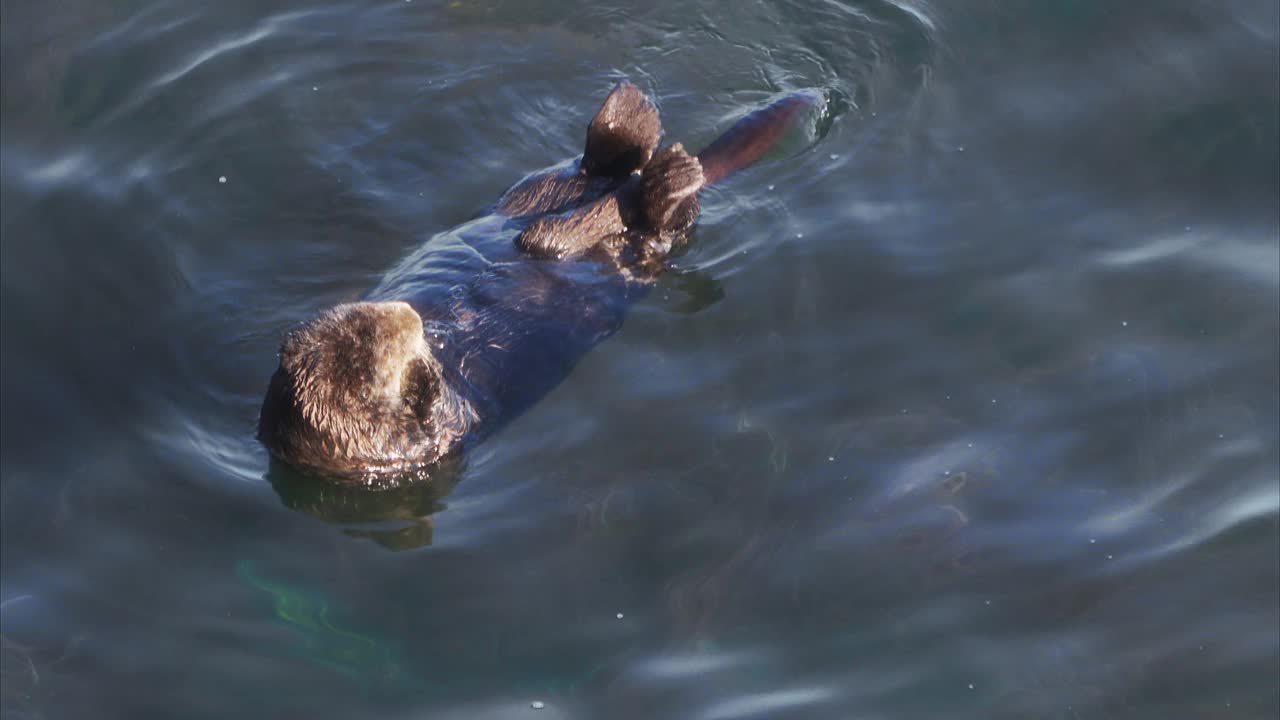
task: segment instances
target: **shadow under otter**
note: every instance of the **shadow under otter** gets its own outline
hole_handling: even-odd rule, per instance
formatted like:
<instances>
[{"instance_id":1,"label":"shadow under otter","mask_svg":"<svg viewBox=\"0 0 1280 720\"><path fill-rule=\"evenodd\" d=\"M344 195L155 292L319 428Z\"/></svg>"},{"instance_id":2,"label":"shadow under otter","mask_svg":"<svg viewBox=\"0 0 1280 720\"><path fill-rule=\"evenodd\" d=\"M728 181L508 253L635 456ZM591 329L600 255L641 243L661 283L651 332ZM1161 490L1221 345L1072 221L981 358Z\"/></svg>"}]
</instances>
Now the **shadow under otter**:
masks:
<instances>
[{"instance_id":1,"label":"shadow under otter","mask_svg":"<svg viewBox=\"0 0 1280 720\"><path fill-rule=\"evenodd\" d=\"M307 473L368 486L386 486L427 475L440 460L454 456L530 406L560 382L587 351L619 328L627 311L686 244L699 212L698 192L764 156L817 99L810 95L791 95L742 119L695 157L676 144L658 152L662 131L656 108L634 85L624 82L616 86L590 124L583 158L531 175L506 192L490 213L434 238L390 272L361 302L340 305L286 336L261 412L258 437L275 457Z\"/></svg>"}]
</instances>

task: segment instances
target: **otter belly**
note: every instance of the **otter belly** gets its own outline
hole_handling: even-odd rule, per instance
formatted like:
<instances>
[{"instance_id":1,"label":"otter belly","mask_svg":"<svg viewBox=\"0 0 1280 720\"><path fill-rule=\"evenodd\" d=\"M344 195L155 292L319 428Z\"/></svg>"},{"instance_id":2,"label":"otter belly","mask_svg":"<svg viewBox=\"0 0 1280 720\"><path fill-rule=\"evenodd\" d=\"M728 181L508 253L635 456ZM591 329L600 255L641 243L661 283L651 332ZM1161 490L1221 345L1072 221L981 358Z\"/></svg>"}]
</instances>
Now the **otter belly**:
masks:
<instances>
[{"instance_id":1,"label":"otter belly","mask_svg":"<svg viewBox=\"0 0 1280 720\"><path fill-rule=\"evenodd\" d=\"M646 292L647 284L627 281L613 266L589 260L556 261L532 259L512 250L512 239L520 228L500 217L485 217L435 237L384 278L364 299L376 302L405 301L422 316L427 340L451 384L473 405L480 420L467 440L479 439L522 412L559 384L590 349L621 327L630 306Z\"/></svg>"}]
</instances>

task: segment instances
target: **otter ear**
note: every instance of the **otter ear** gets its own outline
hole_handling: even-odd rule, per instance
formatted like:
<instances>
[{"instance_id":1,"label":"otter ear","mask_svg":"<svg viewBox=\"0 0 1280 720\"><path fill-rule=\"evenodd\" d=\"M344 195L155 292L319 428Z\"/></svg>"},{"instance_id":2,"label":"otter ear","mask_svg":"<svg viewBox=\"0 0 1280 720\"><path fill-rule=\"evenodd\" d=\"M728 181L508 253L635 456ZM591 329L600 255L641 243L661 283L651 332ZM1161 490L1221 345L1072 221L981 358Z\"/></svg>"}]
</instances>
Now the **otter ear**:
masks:
<instances>
[{"instance_id":1,"label":"otter ear","mask_svg":"<svg viewBox=\"0 0 1280 720\"><path fill-rule=\"evenodd\" d=\"M647 164L661 139L662 129L657 109L639 88L627 81L621 81L611 92L589 126L582 165L585 172L591 175L624 178Z\"/></svg>"}]
</instances>

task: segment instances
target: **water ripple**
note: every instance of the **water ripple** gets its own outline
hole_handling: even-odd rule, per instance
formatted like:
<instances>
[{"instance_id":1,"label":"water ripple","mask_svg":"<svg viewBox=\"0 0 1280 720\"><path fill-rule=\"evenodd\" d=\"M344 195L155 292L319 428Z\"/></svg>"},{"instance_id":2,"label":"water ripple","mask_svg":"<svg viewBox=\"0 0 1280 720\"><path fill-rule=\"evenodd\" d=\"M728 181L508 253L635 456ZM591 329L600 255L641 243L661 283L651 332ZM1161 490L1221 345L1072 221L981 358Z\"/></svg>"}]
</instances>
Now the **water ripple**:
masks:
<instances>
[{"instance_id":1,"label":"water ripple","mask_svg":"<svg viewBox=\"0 0 1280 720\"><path fill-rule=\"evenodd\" d=\"M715 704L708 708L697 716L703 720L729 720L733 718L747 718L771 712L780 712L805 714L813 712L812 706L829 701L836 695L832 689L823 687L804 687L793 689L751 694L732 698Z\"/></svg>"},{"instance_id":2,"label":"water ripple","mask_svg":"<svg viewBox=\"0 0 1280 720\"><path fill-rule=\"evenodd\" d=\"M159 88L179 80L203 65L221 56L251 45L272 36L289 23L310 16L309 12L295 12L281 14L264 19L254 28L238 35L220 41L209 47L194 54L180 67L153 80L149 86Z\"/></svg>"}]
</instances>

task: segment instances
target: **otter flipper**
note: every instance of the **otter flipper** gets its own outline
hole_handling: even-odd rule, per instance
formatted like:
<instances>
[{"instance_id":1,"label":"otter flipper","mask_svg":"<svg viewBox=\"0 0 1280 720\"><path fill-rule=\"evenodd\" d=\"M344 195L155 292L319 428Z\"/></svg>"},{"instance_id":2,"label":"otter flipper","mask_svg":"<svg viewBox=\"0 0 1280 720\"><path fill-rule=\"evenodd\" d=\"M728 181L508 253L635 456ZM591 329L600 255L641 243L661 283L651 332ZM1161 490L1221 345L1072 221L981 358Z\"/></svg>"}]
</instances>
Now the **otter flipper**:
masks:
<instances>
[{"instance_id":1,"label":"otter flipper","mask_svg":"<svg viewBox=\"0 0 1280 720\"><path fill-rule=\"evenodd\" d=\"M657 109L638 87L623 80L613 88L589 125L583 158L578 168L547 171L530 176L507 191L497 204L496 211L510 217L525 217L549 213L560 213L590 202L615 189L650 160L662 137L662 128Z\"/></svg>"},{"instance_id":2,"label":"otter flipper","mask_svg":"<svg viewBox=\"0 0 1280 720\"><path fill-rule=\"evenodd\" d=\"M616 191L582 207L560 214L543 216L532 223L516 238L515 244L520 250L535 256L562 259L583 255L607 237L629 233L641 236L678 234L691 227L699 214L697 193L705 184L700 162L677 143L655 156L645 167L641 176L628 182Z\"/></svg>"},{"instance_id":3,"label":"otter flipper","mask_svg":"<svg viewBox=\"0 0 1280 720\"><path fill-rule=\"evenodd\" d=\"M550 212L560 212L575 207L610 190L613 186L605 180L574 172L551 171L539 173L525 179L507 191L499 201L495 209L500 214L513 218L533 216Z\"/></svg>"},{"instance_id":4,"label":"otter flipper","mask_svg":"<svg viewBox=\"0 0 1280 720\"><path fill-rule=\"evenodd\" d=\"M607 195L587 204L536 219L515 240L516 247L534 256L562 259L584 255L607 237L625 234L631 237L639 255L648 258L658 257L682 245L682 236L692 227L701 211L697 195L704 188L753 163L772 150L800 116L815 106L815 97L797 93L742 118L697 156L690 155L679 142L649 159L638 178L632 177ZM637 89L626 82L617 86L592 124L588 144L591 150L591 131L602 128L624 108L643 114L643 107L653 108ZM657 129L646 140L655 142L661 131Z\"/></svg>"},{"instance_id":5,"label":"otter flipper","mask_svg":"<svg viewBox=\"0 0 1280 720\"><path fill-rule=\"evenodd\" d=\"M659 232L674 232L686 229L692 225L700 211L696 195L706 184L703 169L698 159L690 155L681 144L677 143L656 156L646 167L641 179L644 215L650 229Z\"/></svg>"},{"instance_id":6,"label":"otter flipper","mask_svg":"<svg viewBox=\"0 0 1280 720\"><path fill-rule=\"evenodd\" d=\"M531 223L514 241L518 249L536 257L563 259L581 256L608 237L626 233L630 224L634 224L633 211L636 184L634 180L617 192L608 194L587 205L564 213L544 216Z\"/></svg>"},{"instance_id":7,"label":"otter flipper","mask_svg":"<svg viewBox=\"0 0 1280 720\"><path fill-rule=\"evenodd\" d=\"M624 179L647 164L657 148L662 136L662 128L657 109L650 100L638 87L625 80L615 86L589 125L584 154L581 164L583 172L589 175Z\"/></svg>"}]
</instances>

